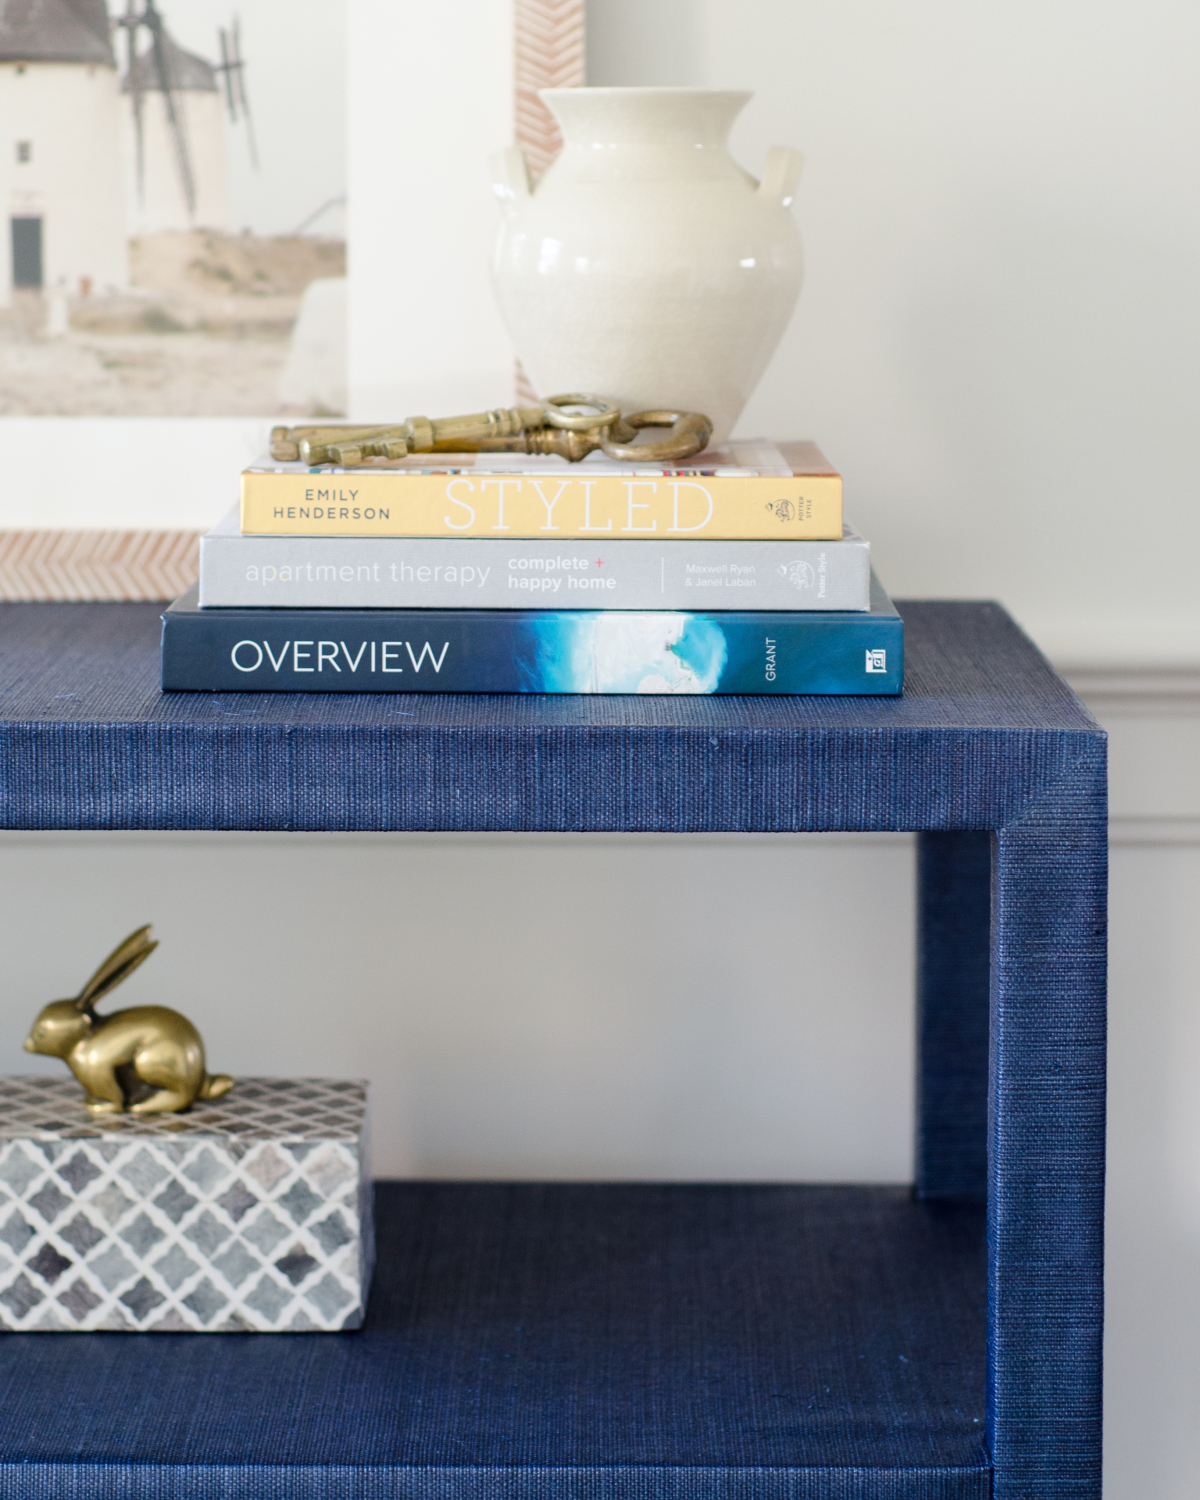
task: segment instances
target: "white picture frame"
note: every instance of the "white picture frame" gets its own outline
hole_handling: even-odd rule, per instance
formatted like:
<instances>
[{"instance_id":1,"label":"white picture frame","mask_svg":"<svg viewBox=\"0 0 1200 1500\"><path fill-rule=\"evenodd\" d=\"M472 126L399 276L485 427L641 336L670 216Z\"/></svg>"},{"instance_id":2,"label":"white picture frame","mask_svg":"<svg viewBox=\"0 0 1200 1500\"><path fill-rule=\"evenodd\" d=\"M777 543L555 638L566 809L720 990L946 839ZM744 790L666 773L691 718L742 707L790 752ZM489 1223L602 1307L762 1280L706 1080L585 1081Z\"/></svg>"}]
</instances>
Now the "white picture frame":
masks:
<instances>
[{"instance_id":1,"label":"white picture frame","mask_svg":"<svg viewBox=\"0 0 1200 1500\"><path fill-rule=\"evenodd\" d=\"M487 166L489 154L517 137L537 168L557 149L552 123L535 96L539 86L583 83L584 0L474 0L453 8L383 0L348 0L349 414L355 420L387 419L423 411L435 415L495 406L512 392L514 355L491 296L486 253L498 226ZM0 599L164 598L179 592L195 574L198 536L235 503L239 470L265 449L273 418L0 417L5 479L0 498Z\"/></svg>"}]
</instances>

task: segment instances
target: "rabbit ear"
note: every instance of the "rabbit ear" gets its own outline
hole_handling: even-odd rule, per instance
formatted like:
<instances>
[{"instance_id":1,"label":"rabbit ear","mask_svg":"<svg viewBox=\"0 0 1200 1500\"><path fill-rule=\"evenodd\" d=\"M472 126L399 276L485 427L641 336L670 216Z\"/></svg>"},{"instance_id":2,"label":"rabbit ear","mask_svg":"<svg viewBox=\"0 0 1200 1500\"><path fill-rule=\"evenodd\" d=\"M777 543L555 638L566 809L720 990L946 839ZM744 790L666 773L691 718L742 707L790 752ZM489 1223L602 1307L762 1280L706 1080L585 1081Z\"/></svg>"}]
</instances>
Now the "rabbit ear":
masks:
<instances>
[{"instance_id":1,"label":"rabbit ear","mask_svg":"<svg viewBox=\"0 0 1200 1500\"><path fill-rule=\"evenodd\" d=\"M111 991L133 972L159 944L149 937L151 929L149 924L132 933L111 953L91 977L75 1001L79 1010L90 1010L101 997Z\"/></svg>"}]
</instances>

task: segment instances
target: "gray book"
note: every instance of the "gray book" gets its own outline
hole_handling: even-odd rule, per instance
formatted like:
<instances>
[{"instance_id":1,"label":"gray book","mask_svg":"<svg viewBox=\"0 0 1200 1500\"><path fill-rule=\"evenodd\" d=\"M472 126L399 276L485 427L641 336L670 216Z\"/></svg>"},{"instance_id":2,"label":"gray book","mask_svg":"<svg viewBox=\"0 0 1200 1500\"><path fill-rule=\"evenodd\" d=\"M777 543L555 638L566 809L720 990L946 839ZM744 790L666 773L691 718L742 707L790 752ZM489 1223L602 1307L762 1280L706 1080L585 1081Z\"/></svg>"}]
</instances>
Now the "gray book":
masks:
<instances>
[{"instance_id":1,"label":"gray book","mask_svg":"<svg viewBox=\"0 0 1200 1500\"><path fill-rule=\"evenodd\" d=\"M462 538L385 538L242 535L236 508L201 540L200 603L202 607L417 608L745 611L868 610L870 581L869 543L847 527L841 541L551 541Z\"/></svg>"}]
</instances>

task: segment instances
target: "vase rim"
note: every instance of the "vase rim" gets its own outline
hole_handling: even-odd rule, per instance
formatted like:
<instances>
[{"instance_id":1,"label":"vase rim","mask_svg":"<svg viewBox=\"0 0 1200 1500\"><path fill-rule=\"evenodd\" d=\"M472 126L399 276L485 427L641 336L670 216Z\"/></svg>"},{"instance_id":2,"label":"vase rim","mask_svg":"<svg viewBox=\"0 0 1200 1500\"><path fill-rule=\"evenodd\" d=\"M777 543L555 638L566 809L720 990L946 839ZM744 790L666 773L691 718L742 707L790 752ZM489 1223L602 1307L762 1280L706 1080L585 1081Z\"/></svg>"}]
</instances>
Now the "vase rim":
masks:
<instances>
[{"instance_id":1,"label":"vase rim","mask_svg":"<svg viewBox=\"0 0 1200 1500\"><path fill-rule=\"evenodd\" d=\"M539 90L540 97L561 126L567 149L583 146L637 147L649 144L662 148L706 148L725 151L732 124L753 96L750 90L722 90L683 86L651 87L606 87L552 88Z\"/></svg>"}]
</instances>

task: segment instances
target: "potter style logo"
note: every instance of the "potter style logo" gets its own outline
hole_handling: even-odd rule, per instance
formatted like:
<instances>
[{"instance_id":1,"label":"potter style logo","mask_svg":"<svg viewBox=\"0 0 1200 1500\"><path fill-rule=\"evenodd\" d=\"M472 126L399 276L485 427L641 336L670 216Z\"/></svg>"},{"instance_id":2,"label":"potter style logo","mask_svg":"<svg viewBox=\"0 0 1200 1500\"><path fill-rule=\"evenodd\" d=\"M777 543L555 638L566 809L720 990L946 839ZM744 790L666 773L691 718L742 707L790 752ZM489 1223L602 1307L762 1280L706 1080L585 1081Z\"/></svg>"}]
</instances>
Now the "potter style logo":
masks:
<instances>
[{"instance_id":1,"label":"potter style logo","mask_svg":"<svg viewBox=\"0 0 1200 1500\"><path fill-rule=\"evenodd\" d=\"M800 560L785 564L781 564L778 568L779 575L783 577L795 588L800 591L813 586L816 580L816 574L814 568L805 561Z\"/></svg>"},{"instance_id":2,"label":"potter style logo","mask_svg":"<svg viewBox=\"0 0 1200 1500\"><path fill-rule=\"evenodd\" d=\"M776 519L782 523L790 522L793 518L795 513L795 508L792 502L785 498L772 502L768 502L766 508L773 513Z\"/></svg>"}]
</instances>

